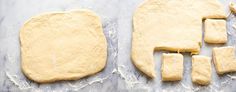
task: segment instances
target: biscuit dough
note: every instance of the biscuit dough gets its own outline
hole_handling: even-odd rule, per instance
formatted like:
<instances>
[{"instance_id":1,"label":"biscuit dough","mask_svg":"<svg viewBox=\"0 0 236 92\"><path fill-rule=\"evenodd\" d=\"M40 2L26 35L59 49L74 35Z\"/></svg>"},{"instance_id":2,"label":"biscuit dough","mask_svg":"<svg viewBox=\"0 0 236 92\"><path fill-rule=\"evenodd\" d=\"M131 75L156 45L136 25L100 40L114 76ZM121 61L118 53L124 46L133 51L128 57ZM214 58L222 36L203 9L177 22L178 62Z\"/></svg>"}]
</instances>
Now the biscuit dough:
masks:
<instances>
[{"instance_id":1,"label":"biscuit dough","mask_svg":"<svg viewBox=\"0 0 236 92\"><path fill-rule=\"evenodd\" d=\"M211 79L211 61L210 57L198 55L194 55L193 57L192 55L192 79L193 83L196 83L202 85L208 85L210 83Z\"/></svg>"},{"instance_id":2,"label":"biscuit dough","mask_svg":"<svg viewBox=\"0 0 236 92\"><path fill-rule=\"evenodd\" d=\"M230 2L229 6L230 10L234 13L236 13L236 7L235 3L231 2Z\"/></svg>"},{"instance_id":3,"label":"biscuit dough","mask_svg":"<svg viewBox=\"0 0 236 92\"><path fill-rule=\"evenodd\" d=\"M205 42L210 43L226 43L227 41L227 33L226 26L226 22L225 20L213 19L206 19L205 22L205 34L204 38Z\"/></svg>"},{"instance_id":4,"label":"biscuit dough","mask_svg":"<svg viewBox=\"0 0 236 92\"><path fill-rule=\"evenodd\" d=\"M138 7L134 14L133 19L133 28L134 28L132 40L132 60L135 66L144 73L153 79L156 75L155 72L155 68L153 60L153 50L163 50L183 52L190 52L193 54L199 54L202 38L202 20L206 18L225 18L226 16L223 8L220 3L216 0L146 0L142 5Z\"/></svg>"},{"instance_id":5,"label":"biscuit dough","mask_svg":"<svg viewBox=\"0 0 236 92\"><path fill-rule=\"evenodd\" d=\"M236 63L235 52L235 48L231 46L226 46L228 47L217 47L213 48L213 57L216 70L218 74L222 74L230 72L235 72L236 70Z\"/></svg>"},{"instance_id":6,"label":"biscuit dough","mask_svg":"<svg viewBox=\"0 0 236 92\"><path fill-rule=\"evenodd\" d=\"M107 45L105 37L103 33L102 26L100 19L96 14L88 10L75 10L77 11L64 12L50 13L44 14L34 17L24 24L20 31L21 51L21 56L22 60L21 63L22 69L25 75L30 79L40 83L51 82L62 80L74 80L79 79L86 76L94 74L100 71L105 67L107 56Z\"/></svg>"},{"instance_id":7,"label":"biscuit dough","mask_svg":"<svg viewBox=\"0 0 236 92\"><path fill-rule=\"evenodd\" d=\"M162 79L164 81L174 81L181 80L183 75L183 56L184 55L175 53L167 54L164 53L162 57L162 69L161 67Z\"/></svg>"}]
</instances>

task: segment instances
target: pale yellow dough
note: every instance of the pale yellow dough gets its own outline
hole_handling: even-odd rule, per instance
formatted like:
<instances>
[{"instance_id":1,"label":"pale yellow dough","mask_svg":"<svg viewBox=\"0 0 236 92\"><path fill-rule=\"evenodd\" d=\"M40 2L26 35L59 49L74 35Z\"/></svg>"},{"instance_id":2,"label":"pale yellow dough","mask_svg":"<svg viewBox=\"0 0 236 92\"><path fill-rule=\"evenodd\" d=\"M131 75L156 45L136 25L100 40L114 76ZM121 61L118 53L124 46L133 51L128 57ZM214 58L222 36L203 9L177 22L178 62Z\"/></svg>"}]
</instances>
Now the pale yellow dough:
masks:
<instances>
[{"instance_id":1,"label":"pale yellow dough","mask_svg":"<svg viewBox=\"0 0 236 92\"><path fill-rule=\"evenodd\" d=\"M204 38L205 42L210 43L226 43L227 41L227 33L226 26L226 22L225 20L213 19L206 19L205 22L205 34Z\"/></svg>"},{"instance_id":2,"label":"pale yellow dough","mask_svg":"<svg viewBox=\"0 0 236 92\"><path fill-rule=\"evenodd\" d=\"M184 55L175 53L167 54L164 53L162 57L162 66L161 70L162 76L162 81L177 81L182 79L183 73L183 56Z\"/></svg>"},{"instance_id":3,"label":"pale yellow dough","mask_svg":"<svg viewBox=\"0 0 236 92\"><path fill-rule=\"evenodd\" d=\"M235 48L231 46L226 46L228 47L217 47L213 48L213 57L216 70L218 74L222 74L230 72L235 72L236 70L236 63L235 52Z\"/></svg>"},{"instance_id":4,"label":"pale yellow dough","mask_svg":"<svg viewBox=\"0 0 236 92\"><path fill-rule=\"evenodd\" d=\"M234 13L236 13L236 7L235 3L231 2L230 2L229 6L230 10Z\"/></svg>"},{"instance_id":5,"label":"pale yellow dough","mask_svg":"<svg viewBox=\"0 0 236 92\"><path fill-rule=\"evenodd\" d=\"M196 83L202 85L206 85L210 84L212 72L211 71L211 58L206 56L197 55L193 55L195 56L192 56L192 79L193 83Z\"/></svg>"},{"instance_id":6,"label":"pale yellow dough","mask_svg":"<svg viewBox=\"0 0 236 92\"><path fill-rule=\"evenodd\" d=\"M100 19L96 14L88 10L75 10L77 11L64 12L52 13L48 13L44 14L34 17L24 24L20 31L21 53L21 63L22 69L25 75L30 79L40 83L51 82L62 80L72 80L79 79L86 76L94 74L100 71L104 68L106 64L107 54L107 45L105 37L103 33L102 26Z\"/></svg>"},{"instance_id":7,"label":"pale yellow dough","mask_svg":"<svg viewBox=\"0 0 236 92\"><path fill-rule=\"evenodd\" d=\"M225 18L226 16L223 8L220 3L216 0L147 0L139 6L135 12L133 18L133 28L134 28L132 40L132 60L135 66L144 73L153 79L156 76L155 71L155 65L153 59L153 50L163 50L183 52L190 52L193 54L198 54L200 50L202 39L202 20L205 18Z\"/></svg>"}]
</instances>

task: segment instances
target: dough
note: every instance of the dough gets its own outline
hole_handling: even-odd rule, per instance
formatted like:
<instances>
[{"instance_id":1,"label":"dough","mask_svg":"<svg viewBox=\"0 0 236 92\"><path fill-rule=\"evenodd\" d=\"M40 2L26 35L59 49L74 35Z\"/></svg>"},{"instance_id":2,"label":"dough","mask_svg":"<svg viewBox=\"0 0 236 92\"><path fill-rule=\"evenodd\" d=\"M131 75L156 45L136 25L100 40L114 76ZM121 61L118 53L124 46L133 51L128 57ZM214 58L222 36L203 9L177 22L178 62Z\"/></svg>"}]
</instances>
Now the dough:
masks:
<instances>
[{"instance_id":1,"label":"dough","mask_svg":"<svg viewBox=\"0 0 236 92\"><path fill-rule=\"evenodd\" d=\"M161 70L162 72L162 80L165 81L175 81L180 80L182 79L183 71L183 56L182 54L172 53L170 54L163 54L162 59L162 66Z\"/></svg>"},{"instance_id":2,"label":"dough","mask_svg":"<svg viewBox=\"0 0 236 92\"><path fill-rule=\"evenodd\" d=\"M62 80L74 80L79 79L86 76L94 74L100 71L105 67L107 56L107 45L105 37L103 33L101 22L99 17L94 13L88 10L78 10L74 11L66 12L51 13L43 14L39 16L34 17L24 24L20 31L21 51L22 64L22 69L25 75L30 79L40 83L51 82Z\"/></svg>"},{"instance_id":3,"label":"dough","mask_svg":"<svg viewBox=\"0 0 236 92\"><path fill-rule=\"evenodd\" d=\"M156 75L155 72L155 68L153 60L153 50L163 50L183 52L190 52L193 54L199 54L202 38L202 20L205 18L225 18L226 16L223 8L220 3L216 0L146 0L142 5L138 7L134 14L133 19L133 28L134 28L132 40L132 60L135 66L144 73L153 79Z\"/></svg>"},{"instance_id":4,"label":"dough","mask_svg":"<svg viewBox=\"0 0 236 92\"><path fill-rule=\"evenodd\" d=\"M235 52L235 48L231 46L226 46L228 47L217 47L213 48L213 57L216 70L218 74L223 74L228 72L232 72L236 71L236 65Z\"/></svg>"},{"instance_id":5,"label":"dough","mask_svg":"<svg viewBox=\"0 0 236 92\"><path fill-rule=\"evenodd\" d=\"M229 6L230 10L234 13L236 13L236 7L235 3L230 2Z\"/></svg>"},{"instance_id":6,"label":"dough","mask_svg":"<svg viewBox=\"0 0 236 92\"><path fill-rule=\"evenodd\" d=\"M205 34L204 38L205 42L210 43L226 43L227 41L227 34L226 25L226 21L224 20L210 19L206 19L205 22Z\"/></svg>"},{"instance_id":7,"label":"dough","mask_svg":"<svg viewBox=\"0 0 236 92\"><path fill-rule=\"evenodd\" d=\"M193 83L196 83L202 85L208 85L210 83L211 79L211 61L210 57L198 55L194 55L193 57L192 55L192 79Z\"/></svg>"}]
</instances>

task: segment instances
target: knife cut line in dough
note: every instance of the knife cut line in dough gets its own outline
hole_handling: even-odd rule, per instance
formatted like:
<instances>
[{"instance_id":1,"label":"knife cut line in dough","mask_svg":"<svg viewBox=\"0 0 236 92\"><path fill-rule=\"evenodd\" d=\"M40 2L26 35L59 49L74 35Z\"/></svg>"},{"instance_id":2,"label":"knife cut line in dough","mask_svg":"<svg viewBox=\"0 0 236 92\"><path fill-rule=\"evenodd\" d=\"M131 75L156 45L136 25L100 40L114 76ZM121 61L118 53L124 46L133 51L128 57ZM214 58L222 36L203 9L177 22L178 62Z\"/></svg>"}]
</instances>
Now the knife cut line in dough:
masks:
<instances>
[{"instance_id":1,"label":"knife cut line in dough","mask_svg":"<svg viewBox=\"0 0 236 92\"><path fill-rule=\"evenodd\" d=\"M21 56L22 58L21 63L22 69L25 75L30 79L40 83L51 82L63 80L74 80L79 79L86 76L94 74L100 71L104 68L106 64L107 54L107 45L101 22L99 17L91 11L82 9L73 11L65 12L46 13L32 18L27 22L25 23L20 31L21 51Z\"/></svg>"},{"instance_id":2,"label":"knife cut line in dough","mask_svg":"<svg viewBox=\"0 0 236 92\"><path fill-rule=\"evenodd\" d=\"M132 60L135 66L149 77L153 78L156 76L155 71L155 64L153 60L153 54L154 50L166 50L171 51L190 52L193 54L197 54L199 53L202 41L202 23L203 19L210 18L226 18L224 10L221 4L216 0L146 0L137 9L134 14L133 19L133 28L134 30L132 34Z\"/></svg>"}]
</instances>

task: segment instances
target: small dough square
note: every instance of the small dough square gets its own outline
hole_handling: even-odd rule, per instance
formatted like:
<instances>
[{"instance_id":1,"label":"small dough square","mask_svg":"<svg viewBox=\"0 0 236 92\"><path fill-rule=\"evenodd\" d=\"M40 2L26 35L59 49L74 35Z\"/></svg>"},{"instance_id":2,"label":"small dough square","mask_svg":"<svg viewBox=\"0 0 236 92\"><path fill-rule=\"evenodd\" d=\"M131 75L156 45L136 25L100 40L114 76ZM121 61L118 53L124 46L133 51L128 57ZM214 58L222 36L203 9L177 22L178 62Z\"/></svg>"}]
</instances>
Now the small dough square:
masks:
<instances>
[{"instance_id":1,"label":"small dough square","mask_svg":"<svg viewBox=\"0 0 236 92\"><path fill-rule=\"evenodd\" d=\"M198 84L202 85L206 85L210 84L211 78L211 61L210 57L198 55L194 55L193 57L192 55L192 82Z\"/></svg>"},{"instance_id":2,"label":"small dough square","mask_svg":"<svg viewBox=\"0 0 236 92\"><path fill-rule=\"evenodd\" d=\"M180 80L182 79L183 71L183 56L184 55L175 53L167 54L164 53L162 57L162 69L161 67L162 75L162 80L165 81L175 81Z\"/></svg>"},{"instance_id":3,"label":"small dough square","mask_svg":"<svg viewBox=\"0 0 236 92\"><path fill-rule=\"evenodd\" d=\"M213 48L213 57L216 70L218 74L223 74L228 72L232 72L236 71L236 65L235 52L235 48L231 46L226 46L228 47L217 47Z\"/></svg>"},{"instance_id":4,"label":"small dough square","mask_svg":"<svg viewBox=\"0 0 236 92\"><path fill-rule=\"evenodd\" d=\"M227 33L226 26L226 22L225 20L215 19L206 19L205 22L205 34L204 38L205 42L210 43L226 43L227 41Z\"/></svg>"},{"instance_id":5,"label":"small dough square","mask_svg":"<svg viewBox=\"0 0 236 92\"><path fill-rule=\"evenodd\" d=\"M229 6L230 10L234 13L236 13L236 7L235 3L230 2Z\"/></svg>"}]
</instances>

